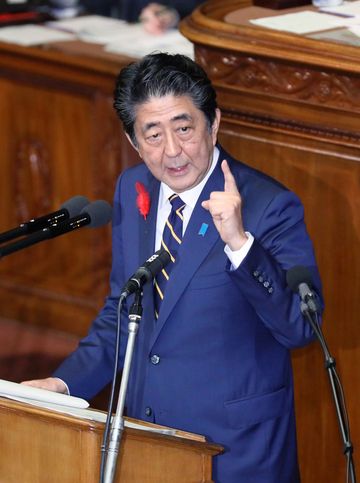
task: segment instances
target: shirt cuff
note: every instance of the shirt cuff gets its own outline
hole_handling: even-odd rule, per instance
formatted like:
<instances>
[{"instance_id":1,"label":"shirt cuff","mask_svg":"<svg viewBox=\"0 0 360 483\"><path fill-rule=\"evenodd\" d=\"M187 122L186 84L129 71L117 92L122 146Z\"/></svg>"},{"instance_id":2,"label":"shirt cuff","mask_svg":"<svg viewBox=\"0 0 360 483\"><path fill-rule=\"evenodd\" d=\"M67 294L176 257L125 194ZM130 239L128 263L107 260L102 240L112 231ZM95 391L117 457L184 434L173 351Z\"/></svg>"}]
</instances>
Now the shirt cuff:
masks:
<instances>
[{"instance_id":1,"label":"shirt cuff","mask_svg":"<svg viewBox=\"0 0 360 483\"><path fill-rule=\"evenodd\" d=\"M60 378L56 377L54 378L57 379L63 383L66 387L66 394L69 395L70 395L69 387L68 386L65 381Z\"/></svg>"},{"instance_id":2,"label":"shirt cuff","mask_svg":"<svg viewBox=\"0 0 360 483\"><path fill-rule=\"evenodd\" d=\"M254 241L254 236L249 232L245 232L248 239L246 243L238 250L232 251L228 245L225 245L224 250L225 253L229 259L231 263L230 271L233 271L239 268L240 265L245 258L249 251Z\"/></svg>"}]
</instances>

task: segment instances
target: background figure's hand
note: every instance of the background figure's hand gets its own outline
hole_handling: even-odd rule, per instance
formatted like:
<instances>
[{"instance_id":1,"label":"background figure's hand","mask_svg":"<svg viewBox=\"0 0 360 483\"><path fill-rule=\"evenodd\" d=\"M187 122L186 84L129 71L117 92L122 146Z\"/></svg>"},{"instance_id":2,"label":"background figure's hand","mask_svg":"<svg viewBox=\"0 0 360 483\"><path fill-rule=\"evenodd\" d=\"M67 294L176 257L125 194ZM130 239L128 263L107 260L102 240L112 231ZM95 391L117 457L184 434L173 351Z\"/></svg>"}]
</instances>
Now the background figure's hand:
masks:
<instances>
[{"instance_id":1,"label":"background figure's hand","mask_svg":"<svg viewBox=\"0 0 360 483\"><path fill-rule=\"evenodd\" d=\"M179 20L179 16L178 12L174 9L157 3L150 3L141 11L140 18L145 30L150 33L159 35L165 32L169 29L177 26Z\"/></svg>"},{"instance_id":2,"label":"background figure's hand","mask_svg":"<svg viewBox=\"0 0 360 483\"><path fill-rule=\"evenodd\" d=\"M49 378L34 380L25 381L21 382L21 384L33 387L47 390L60 393L67 394L67 388L63 381L62 380L57 378L49 377Z\"/></svg>"},{"instance_id":3,"label":"background figure's hand","mask_svg":"<svg viewBox=\"0 0 360 483\"><path fill-rule=\"evenodd\" d=\"M247 241L247 237L244 230L241 211L241 197L236 185L236 183L226 160L223 160L221 166L224 176L224 191L212 192L210 195L210 199L202 202L202 207L209 211L213 219L215 225L222 239L229 247L233 251L239 250Z\"/></svg>"}]
</instances>

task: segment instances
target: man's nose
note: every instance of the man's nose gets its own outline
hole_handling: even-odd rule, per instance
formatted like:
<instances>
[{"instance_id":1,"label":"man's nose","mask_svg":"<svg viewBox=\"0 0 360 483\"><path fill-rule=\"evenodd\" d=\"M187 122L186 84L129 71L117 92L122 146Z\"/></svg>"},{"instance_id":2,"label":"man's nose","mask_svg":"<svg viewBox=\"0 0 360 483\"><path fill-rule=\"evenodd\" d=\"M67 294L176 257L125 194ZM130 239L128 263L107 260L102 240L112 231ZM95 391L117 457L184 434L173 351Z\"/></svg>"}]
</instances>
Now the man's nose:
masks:
<instances>
[{"instance_id":1,"label":"man's nose","mask_svg":"<svg viewBox=\"0 0 360 483\"><path fill-rule=\"evenodd\" d=\"M169 157L177 157L181 152L181 144L177 137L175 133L169 133L166 135L165 146L165 154Z\"/></svg>"}]
</instances>

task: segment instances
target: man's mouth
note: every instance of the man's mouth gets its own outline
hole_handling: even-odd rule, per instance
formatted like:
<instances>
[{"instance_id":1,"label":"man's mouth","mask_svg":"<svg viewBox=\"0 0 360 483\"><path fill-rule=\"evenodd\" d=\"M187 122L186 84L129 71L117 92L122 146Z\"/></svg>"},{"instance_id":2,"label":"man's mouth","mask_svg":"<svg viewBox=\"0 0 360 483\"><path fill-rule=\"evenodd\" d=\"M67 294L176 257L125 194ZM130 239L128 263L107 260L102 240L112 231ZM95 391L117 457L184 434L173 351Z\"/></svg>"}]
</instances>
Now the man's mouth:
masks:
<instances>
[{"instance_id":1,"label":"man's mouth","mask_svg":"<svg viewBox=\"0 0 360 483\"><path fill-rule=\"evenodd\" d=\"M178 175L182 174L187 170L188 164L184 164L186 165L175 167L169 167L167 168L170 173L176 175Z\"/></svg>"}]
</instances>

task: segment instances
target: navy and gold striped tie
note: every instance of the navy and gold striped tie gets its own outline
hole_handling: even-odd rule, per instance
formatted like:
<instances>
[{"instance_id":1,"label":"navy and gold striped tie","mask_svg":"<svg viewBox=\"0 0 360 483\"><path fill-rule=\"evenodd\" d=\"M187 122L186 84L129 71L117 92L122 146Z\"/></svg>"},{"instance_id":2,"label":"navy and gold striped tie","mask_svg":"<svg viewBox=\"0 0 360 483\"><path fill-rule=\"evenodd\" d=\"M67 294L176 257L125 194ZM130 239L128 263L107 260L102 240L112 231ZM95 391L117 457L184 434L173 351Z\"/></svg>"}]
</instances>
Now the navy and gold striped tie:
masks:
<instances>
[{"instance_id":1,"label":"navy and gold striped tie","mask_svg":"<svg viewBox=\"0 0 360 483\"><path fill-rule=\"evenodd\" d=\"M164 297L167 282L169 279L171 270L174 265L179 246L180 246L182 241L183 221L183 214L182 214L185 204L177 194L174 194L169 198L172 208L168 218L165 224L161 243L161 247L169 252L171 260L169 264L156 276L154 286L155 284L155 315L157 319L158 317L161 303Z\"/></svg>"}]
</instances>

